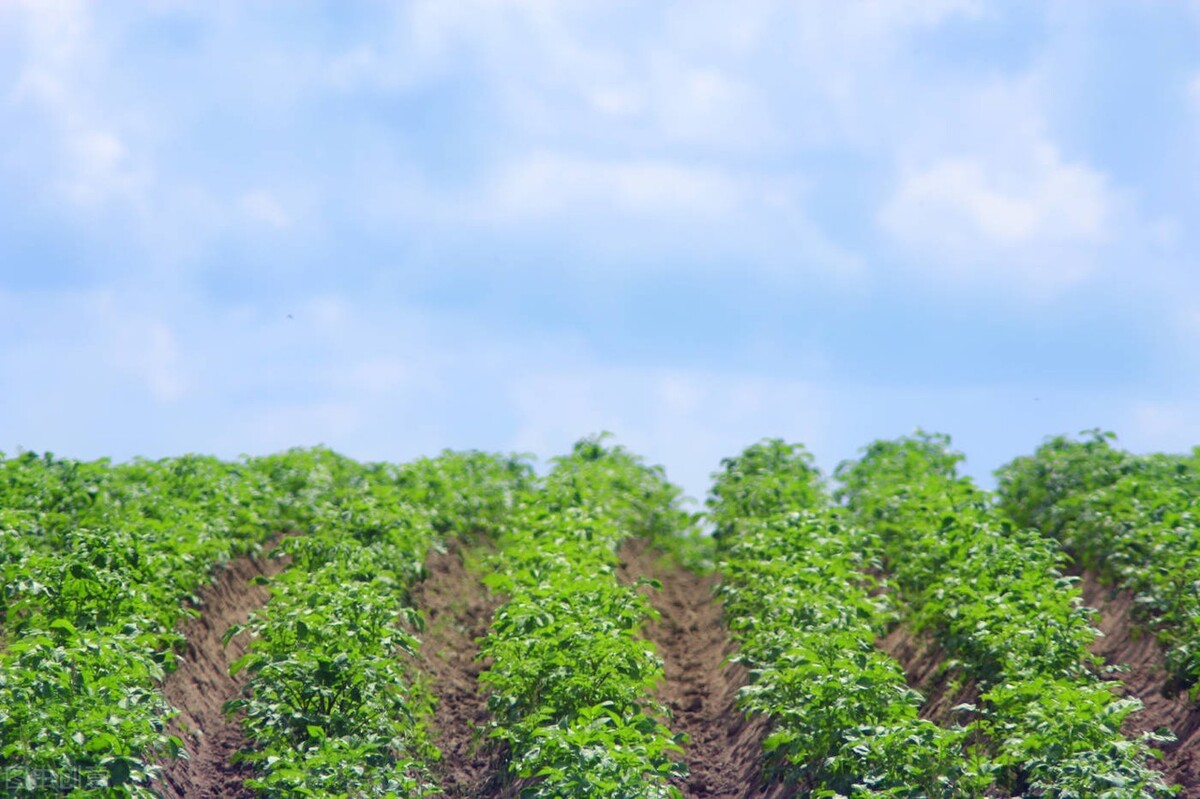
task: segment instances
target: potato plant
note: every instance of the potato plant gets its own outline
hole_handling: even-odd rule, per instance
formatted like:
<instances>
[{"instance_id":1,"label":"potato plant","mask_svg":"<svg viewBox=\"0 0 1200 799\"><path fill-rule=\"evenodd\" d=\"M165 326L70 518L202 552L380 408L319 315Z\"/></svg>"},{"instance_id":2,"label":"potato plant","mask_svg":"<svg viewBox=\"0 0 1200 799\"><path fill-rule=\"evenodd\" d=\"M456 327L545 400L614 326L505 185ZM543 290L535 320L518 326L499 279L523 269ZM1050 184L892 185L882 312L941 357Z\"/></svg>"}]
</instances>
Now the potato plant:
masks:
<instances>
[{"instance_id":1,"label":"potato plant","mask_svg":"<svg viewBox=\"0 0 1200 799\"><path fill-rule=\"evenodd\" d=\"M323 452L304 460L299 454L269 463L272 481L288 487L281 513L304 523L306 534L287 539L280 549L292 557L292 565L273 581L271 599L245 626L254 636L249 652L232 666L251 675L245 696L227 704L228 712L242 712L246 733L254 748L243 756L260 774L247 784L271 797L417 797L438 794L429 766L440 756L426 728L434 700L416 677L413 657L419 647L420 613L411 604L411 586L423 577L425 556L449 534L498 525L533 474L525 462L477 453L448 453L402 466L362 465ZM228 630L227 639L242 631L237 627Z\"/></svg>"},{"instance_id":2,"label":"potato plant","mask_svg":"<svg viewBox=\"0 0 1200 799\"><path fill-rule=\"evenodd\" d=\"M1187 456L1134 456L1112 447L1113 435L1098 433L1080 442L1058 437L1041 446L1033 456L1019 458L999 471L1000 507L1012 517L1026 521L1059 541L1084 567L1094 570L1105 582L1135 593L1139 617L1153 630L1164 647L1167 666L1179 685L1195 686L1200 678L1200 452Z\"/></svg>"},{"instance_id":3,"label":"potato plant","mask_svg":"<svg viewBox=\"0 0 1200 799\"><path fill-rule=\"evenodd\" d=\"M492 663L479 679L490 690L491 737L507 746L509 774L528 782L523 795L530 798L601 797L608 799L681 799L681 794L668 780L684 770L673 756L681 751L680 743L662 722L666 711L651 698L663 666L648 642L638 636L640 625L655 612L641 593L617 580L617 545L628 535L669 536L681 530L691 519L674 505L679 491L665 482L659 470L648 468L620 448L606 448L600 438L579 441L570 455L559 459L537 492L528 495L499 539L489 586L509 598L498 610L480 653Z\"/></svg>"},{"instance_id":4,"label":"potato plant","mask_svg":"<svg viewBox=\"0 0 1200 799\"><path fill-rule=\"evenodd\" d=\"M879 558L905 603L916 628L930 631L969 678L981 687L981 708L970 728L990 744L990 752L999 768L999 785L1010 792L1038 796L1156 797L1168 794L1160 774L1147 766L1157 735L1129 741L1121 733L1122 722L1141 705L1137 700L1117 698L1096 672L1096 659L1087 650L1096 633L1073 580L1062 575L1067 556L1052 542L1031 531L1013 528L993 506L988 496L955 471L958 455L949 450L949 438L918 433L915 437L873 443L860 460L839 466L840 496L860 525L872 532Z\"/></svg>"},{"instance_id":5,"label":"potato plant","mask_svg":"<svg viewBox=\"0 0 1200 799\"><path fill-rule=\"evenodd\" d=\"M219 562L256 547L279 523L270 513L272 488L251 462L230 464L195 456L113 466L106 462L84 463L28 453L0 461L0 568L4 589L0 604L4 645L0 655L0 786L18 796L152 795L158 761L181 754L181 742L165 730L170 710L158 689L162 678L175 664L180 638L175 625L191 612L184 608Z\"/></svg>"},{"instance_id":6,"label":"potato plant","mask_svg":"<svg viewBox=\"0 0 1200 799\"><path fill-rule=\"evenodd\" d=\"M297 563L274 582L271 602L246 625L255 637L249 652L232 667L250 673L248 697L228 703L227 710L244 712L246 734L255 747L248 759L261 768L262 776L248 783L268 796L420 796L434 792L425 766L437 756L423 730L431 697L411 684L406 663L415 654L419 641L411 632L419 617L406 603L408 581L419 573L421 558L414 558L412 539L432 540L432 531L424 520L414 521L396 517L388 540L342 547L284 546L295 553ZM338 527L320 534L353 536L354 528Z\"/></svg>"},{"instance_id":7,"label":"potato plant","mask_svg":"<svg viewBox=\"0 0 1200 799\"><path fill-rule=\"evenodd\" d=\"M979 797L990 783L989 765L975 756L961 727L945 729L917 717L923 697L907 687L901 666L874 645L892 615L886 596L874 593L863 537L830 503L807 453L797 446L769 441L749 447L741 456L725 460L708 503L717 526L723 579L720 589L729 625L740 647L736 659L750 669L751 682L738 694L741 709L769 717L773 729L763 746L788 777L811 789L813 796L898 797Z\"/></svg>"}]
</instances>

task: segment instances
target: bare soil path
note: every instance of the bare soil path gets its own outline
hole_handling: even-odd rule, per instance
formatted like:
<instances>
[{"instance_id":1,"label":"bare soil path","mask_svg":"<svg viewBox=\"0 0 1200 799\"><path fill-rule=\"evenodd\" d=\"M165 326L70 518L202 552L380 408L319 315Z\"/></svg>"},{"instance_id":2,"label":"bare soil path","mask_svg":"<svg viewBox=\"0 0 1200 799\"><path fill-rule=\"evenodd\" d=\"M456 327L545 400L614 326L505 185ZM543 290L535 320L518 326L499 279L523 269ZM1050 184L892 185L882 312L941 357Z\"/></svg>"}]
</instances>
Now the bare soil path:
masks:
<instances>
[{"instance_id":1,"label":"bare soil path","mask_svg":"<svg viewBox=\"0 0 1200 799\"><path fill-rule=\"evenodd\" d=\"M968 717L957 718L953 708L961 704L975 704L980 694L974 682L966 679L957 671L945 669L946 653L930 635L915 633L906 625L900 624L876 642L879 648L898 662L905 671L907 684L922 694L924 699L919 716L940 725L966 721Z\"/></svg>"},{"instance_id":2,"label":"bare soil path","mask_svg":"<svg viewBox=\"0 0 1200 799\"><path fill-rule=\"evenodd\" d=\"M252 773L248 767L231 764L232 756L247 745L238 720L228 720L222 709L225 702L237 697L246 681L243 676L234 677L229 675L229 665L244 653L249 642L246 635L238 635L225 647L220 640L231 625L245 623L251 612L264 605L270 595L267 587L251 582L257 577L275 575L285 567L287 560L245 556L234 560L216 572L210 585L200 591L199 617L189 620L182 629L188 644L179 667L166 678L163 685L164 697L181 712L172 722L173 732L184 741L189 757L165 764L160 790L165 799L252 799L256 794L242 784Z\"/></svg>"},{"instance_id":3,"label":"bare soil path","mask_svg":"<svg viewBox=\"0 0 1200 799\"><path fill-rule=\"evenodd\" d=\"M1164 758L1161 765L1170 781L1183 786L1179 799L1200 799L1200 703L1190 700L1186 691L1174 691L1164 664L1163 654L1153 634L1137 623L1132 616L1135 605L1132 594L1104 586L1092 573L1084 573L1080 582L1085 604L1098 610L1100 614L1098 626L1103 634L1091 648L1109 664L1128 668L1112 677L1123 682L1123 694L1141 699L1146 707L1130 719L1130 732L1152 731L1164 727L1176 734L1176 742L1163 746Z\"/></svg>"},{"instance_id":4,"label":"bare soil path","mask_svg":"<svg viewBox=\"0 0 1200 799\"><path fill-rule=\"evenodd\" d=\"M453 542L446 553L432 553L426 560L427 578L414 588L414 602L426 617L426 629L421 635L421 666L432 681L431 688L438 701L433 720L436 744L443 754L437 768L446 799L480 799L503 796L514 791L513 786L502 785L501 758L478 734L489 718L486 697L480 690L477 677L487 664L476 661L479 649L475 641L486 634L495 609L500 603L464 564L464 548Z\"/></svg>"},{"instance_id":5,"label":"bare soil path","mask_svg":"<svg viewBox=\"0 0 1200 799\"><path fill-rule=\"evenodd\" d=\"M734 648L726 629L719 601L712 594L717 577L703 576L666 561L643 541L629 540L621 547L622 578L630 583L641 578L659 579L664 588L648 595L662 618L647 625L645 632L664 661L666 679L660 687L659 698L672 713L672 730L688 735L684 758L691 774L676 785L690 799L784 799L795 795L795 788L776 782L763 782L762 741L769 729L765 719L747 720L735 704L738 688L746 682L745 669L723 663Z\"/></svg>"}]
</instances>

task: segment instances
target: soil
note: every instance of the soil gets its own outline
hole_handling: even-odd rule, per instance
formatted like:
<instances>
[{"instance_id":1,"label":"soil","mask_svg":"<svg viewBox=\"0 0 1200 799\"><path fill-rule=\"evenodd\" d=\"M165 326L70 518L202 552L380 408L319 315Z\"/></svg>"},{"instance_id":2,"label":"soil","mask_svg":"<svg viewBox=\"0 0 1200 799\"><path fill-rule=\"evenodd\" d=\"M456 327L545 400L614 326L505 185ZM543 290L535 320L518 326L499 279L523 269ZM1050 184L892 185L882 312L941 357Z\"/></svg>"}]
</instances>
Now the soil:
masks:
<instances>
[{"instance_id":1,"label":"soil","mask_svg":"<svg viewBox=\"0 0 1200 799\"><path fill-rule=\"evenodd\" d=\"M489 719L486 695L479 689L478 676L487 664L476 659L479 650L475 640L486 635L495 609L501 602L464 565L462 546L451 544L448 552L431 554L426 561L427 578L414 588L414 603L425 614L426 626L422 635L421 668L431 681L431 690L438 699L433 721L434 742L443 754L437 770L446 799L478 799L515 796L520 787L504 780L504 756L478 734Z\"/></svg>"},{"instance_id":2,"label":"soil","mask_svg":"<svg viewBox=\"0 0 1200 799\"><path fill-rule=\"evenodd\" d=\"M1120 694L1141 699L1144 709L1132 715L1126 723L1126 733L1132 735L1167 728L1177 736L1176 742L1159 746L1165 757L1157 764L1166 774L1170 783L1183 786L1178 799L1200 799L1200 703L1190 700L1186 691L1178 691L1164 664L1163 654L1154 636L1134 619L1135 602L1132 594L1105 586L1090 572L1079 576L1084 604L1098 610L1097 627L1103 632L1090 649L1107 664L1121 669L1106 676L1121 683ZM928 635L914 634L901 624L878 642L881 649L897 659L905 669L909 685L926 697L920 716L942 724L955 720L952 708L961 703L975 703L979 693L972 683L956 681L954 674L943 669L945 653Z\"/></svg>"},{"instance_id":3,"label":"soil","mask_svg":"<svg viewBox=\"0 0 1200 799\"><path fill-rule=\"evenodd\" d=\"M725 662L734 649L725 625L720 604L712 594L718 578L698 574L670 563L640 540L629 540L621 547L621 578L629 583L645 577L661 581L663 589L647 594L662 618L647 624L644 632L664 661L666 678L660 686L658 699L670 710L672 731L687 735L684 758L690 774L675 783L688 799L789 799L797 794L797 787L774 780L764 780L762 741L770 729L764 718L747 719L735 706L737 691L748 679L745 669Z\"/></svg>"},{"instance_id":4,"label":"soil","mask_svg":"<svg viewBox=\"0 0 1200 799\"><path fill-rule=\"evenodd\" d=\"M952 709L961 704L976 704L980 693L974 682L964 679L958 671L945 668L946 654L930 635L912 632L906 625L900 624L877 642L879 648L897 661L903 667L909 687L921 693L925 700L919 712L920 717L941 725L967 721L967 717L959 715Z\"/></svg>"},{"instance_id":5,"label":"soil","mask_svg":"<svg viewBox=\"0 0 1200 799\"><path fill-rule=\"evenodd\" d=\"M665 678L657 696L670 712L672 729L687 736L684 757L690 775L675 782L687 799L792 799L798 788L765 778L761 742L770 730L766 719L745 717L735 706L736 692L748 679L744 668L725 662L734 649L713 591L718 577L701 575L673 564L642 541L629 541L621 548L621 579L657 578L664 587L647 593L662 619L648 623L644 632L664 660ZM247 650L244 634L222 646L221 637L231 625L242 623L269 598L268 589L251 581L280 572L287 560L242 556L220 569L199 596L200 616L182 625L187 644L178 668L164 680L163 695L179 712L170 729L184 741L189 757L164 764L160 792L168 799L251 799L256 795L242 785L251 769L230 763L233 755L247 746L237 719L228 720L221 707L240 693L245 678L229 676L229 665ZM492 595L464 564L463 547L454 543L447 552L431 554L426 563L428 577L414 589L414 599L427 618L420 663L438 700L433 722L435 742L444 755L437 768L447 799L513 799L522 786L504 778L505 754L479 738L489 714L477 678L487 664L478 660L476 639L485 635L500 598ZM1085 604L1100 611L1097 624L1103 634L1091 648L1109 665L1122 667L1111 679L1122 682L1121 694L1138 698L1146 706L1127 721L1127 733L1170 729L1178 740L1161 746L1164 756L1159 764L1170 782L1183 786L1178 799L1200 799L1200 705L1175 688L1155 637L1133 618L1134 596L1105 586L1092 574L1084 573L1080 580ZM977 700L976 687L943 668L944 652L928 637L899 626L879 641L879 647L902 663L910 685L927 697L920 715L942 725L953 720L953 706Z\"/></svg>"},{"instance_id":6,"label":"soil","mask_svg":"<svg viewBox=\"0 0 1200 799\"><path fill-rule=\"evenodd\" d=\"M1098 627L1103 634L1092 647L1092 651L1103 658L1107 664L1120 666L1127 670L1112 675L1112 679L1123 681L1122 694L1140 699L1145 705L1143 710L1131 716L1127 724L1127 732L1136 733L1167 728L1176 735L1176 742L1159 746L1165 753L1161 765L1170 782L1183 786L1179 799L1200 799L1200 703L1190 700L1186 691L1177 691L1164 665L1163 653L1154 636L1133 618L1134 598L1130 592L1113 589L1102 584L1093 573L1084 573L1080 582L1085 604L1099 611Z\"/></svg>"},{"instance_id":7,"label":"soil","mask_svg":"<svg viewBox=\"0 0 1200 799\"><path fill-rule=\"evenodd\" d=\"M187 621L181 630L187 642L179 667L164 680L163 693L169 704L181 711L170 723L171 732L183 740L190 759L178 759L164 765L162 783L158 788L166 799L252 799L256 794L242 784L253 773L248 766L231 764L232 756L248 745L237 719L227 719L222 709L225 702L238 696L245 682L244 676L230 677L229 665L244 653L249 642L247 634L236 636L225 647L220 640L230 626L246 622L251 612L268 601L268 588L251 582L255 577L275 575L286 566L287 560L245 556L235 559L215 573L211 584L199 592L199 617Z\"/></svg>"}]
</instances>

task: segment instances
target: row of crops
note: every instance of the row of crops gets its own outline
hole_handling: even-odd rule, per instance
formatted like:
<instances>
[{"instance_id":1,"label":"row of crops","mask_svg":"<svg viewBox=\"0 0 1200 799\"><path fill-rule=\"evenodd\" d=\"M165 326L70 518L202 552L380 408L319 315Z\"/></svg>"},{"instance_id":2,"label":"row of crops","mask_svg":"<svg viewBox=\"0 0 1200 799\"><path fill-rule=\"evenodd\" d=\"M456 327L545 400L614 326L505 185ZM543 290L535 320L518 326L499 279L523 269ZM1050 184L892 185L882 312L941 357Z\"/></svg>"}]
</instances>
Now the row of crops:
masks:
<instances>
[{"instance_id":1,"label":"row of crops","mask_svg":"<svg viewBox=\"0 0 1200 799\"><path fill-rule=\"evenodd\" d=\"M1096 634L1072 580L1063 576L1067 558L1053 541L1011 525L977 487L957 473L957 457L944 437L922 436L872 444L859 461L842 464L836 475L841 487L830 495L804 450L775 442L755 446L724 464L711 499L721 548L726 554L726 603L755 681L742 692L744 706L778 720L767 745L800 781L823 795L900 796L1153 796L1167 793L1161 774L1148 767L1154 735L1131 740L1122 735L1121 725L1140 703L1115 697L1087 649ZM979 702L960 706L956 724L940 728L917 717L922 699L907 688L902 669L874 646L875 638L897 620L941 645L957 678L975 684Z\"/></svg>"},{"instance_id":2,"label":"row of crops","mask_svg":"<svg viewBox=\"0 0 1200 799\"><path fill-rule=\"evenodd\" d=\"M999 472L1000 508L1018 523L1038 528L1059 542L1075 559L1110 585L1134 593L1140 620L1157 634L1164 648L1167 665L1179 688L1194 687L1200 679L1200 537L1195 533L1200 516L1200 446L1188 455L1135 455L1114 447L1114 435L1093 431L1079 441L1057 436L1028 457L1018 458Z\"/></svg>"},{"instance_id":3,"label":"row of crops","mask_svg":"<svg viewBox=\"0 0 1200 799\"><path fill-rule=\"evenodd\" d=\"M264 472L243 464L227 464L202 457L112 467L106 463L79 463L28 454L0 462L0 575L5 589L0 601L3 649L0 653L0 782L7 790L54 796L79 785L121 786L133 794L145 794L156 773L154 762L178 755L182 742L165 731L164 719L169 710L157 688L181 643L176 624L188 613L183 602L196 593L216 564L258 545L283 522L275 516L277 493Z\"/></svg>"},{"instance_id":4,"label":"row of crops","mask_svg":"<svg viewBox=\"0 0 1200 799\"><path fill-rule=\"evenodd\" d=\"M1068 568L1075 561L1137 596L1141 621L1159 636L1180 686L1200 678L1200 554L1194 525L1200 456L1130 456L1101 434L1079 441L1057 439L1003 469L995 496L963 477L947 437L920 434L872 445L826 480L802 446L766 440L722 462L707 504L713 535L697 538L697 522L661 470L598 438L584 439L540 475L522 458L455 452L402 465L360 464L320 448L228 463L196 456L116 465L23 454L0 463L0 787L16 796L156 795L164 764L185 754L160 687L183 651L179 624L198 612L196 596L217 567L240 555L270 551L288 559L264 606L225 638L247 631L253 643L232 669L247 678L245 691L227 706L244 726L252 788L265 796L418 797L440 794L432 709L438 700L418 666L424 618L412 599L429 554L453 546L478 548L481 580L501 601L480 644L490 721L478 733L493 750L507 796L655 799L678 797L689 745L658 698L664 665L644 633L655 588L621 576L621 546L639 538L678 560L720 570L718 596L748 679L737 700L743 713L767 718L763 780L783 781L814 797L1094 797L1150 799L1172 793L1152 764L1163 735L1123 733L1140 702L1122 698L1089 648L1097 633ZM943 718L929 718L902 665L877 644L898 625L939 648L946 678L971 697Z\"/></svg>"},{"instance_id":5,"label":"row of crops","mask_svg":"<svg viewBox=\"0 0 1200 799\"><path fill-rule=\"evenodd\" d=\"M1033 531L1011 526L973 483L956 475L957 460L944 437L920 437L872 445L860 462L839 470L841 493L854 516L877 533L880 553L916 629L928 629L980 690L980 707L968 726L975 729L997 785L1010 792L1063 796L1134 796L1159 794L1164 788L1160 775L1145 765L1153 739L1126 740L1120 726L1140 703L1113 697L1110 684L1099 677L1088 646L1096 635L1074 583L1063 576L1067 558L1052 542Z\"/></svg>"},{"instance_id":6,"label":"row of crops","mask_svg":"<svg viewBox=\"0 0 1200 799\"><path fill-rule=\"evenodd\" d=\"M663 676L663 664L638 631L653 611L645 596L617 579L618 545L629 536L666 537L681 531L691 520L673 505L679 491L620 449L608 450L595 441L583 441L566 457L558 459L539 492L527 496L500 537L488 584L510 599L498 609L482 651L492 664L481 678L490 691L490 708L494 721L491 736L507 745L511 775L530 783L523 795L536 799L592 796L619 799L664 799L681 795L668 781L682 772L679 761L671 756L683 750L663 721L667 714L654 698L654 689Z\"/></svg>"},{"instance_id":7,"label":"row of crops","mask_svg":"<svg viewBox=\"0 0 1200 799\"><path fill-rule=\"evenodd\" d=\"M895 617L887 596L876 592L870 539L841 509L832 506L804 449L772 441L749 448L739 457L727 460L713 491L712 507L725 582L721 590L729 623L740 645L738 659L749 668L753 680L739 695L744 710L767 715L774 723L774 733L763 743L778 767L820 796L848 795L919 796L978 795L987 782L965 752L964 730L942 728L917 716L923 697L908 688L900 665L875 646L876 639Z\"/></svg>"},{"instance_id":8,"label":"row of crops","mask_svg":"<svg viewBox=\"0 0 1200 799\"><path fill-rule=\"evenodd\" d=\"M233 667L251 674L248 693L229 708L243 713L258 776L250 785L275 796L423 795L435 792L428 765L436 758L425 723L432 700L411 673L421 620L408 595L430 549L469 526L494 524L532 472L519 460L474 454L451 454L402 466L362 465L320 449L231 463L198 456L128 464L84 463L26 454L0 462L0 684L0 785L8 796L108 795L154 796L163 763L183 754L183 743L168 727L173 711L161 696L162 679L178 665L181 620L197 614L197 594L216 568L238 555L262 551L281 533L287 534L276 552L290 556L291 564L273 583L271 601L246 625L255 636L251 651Z\"/></svg>"}]
</instances>

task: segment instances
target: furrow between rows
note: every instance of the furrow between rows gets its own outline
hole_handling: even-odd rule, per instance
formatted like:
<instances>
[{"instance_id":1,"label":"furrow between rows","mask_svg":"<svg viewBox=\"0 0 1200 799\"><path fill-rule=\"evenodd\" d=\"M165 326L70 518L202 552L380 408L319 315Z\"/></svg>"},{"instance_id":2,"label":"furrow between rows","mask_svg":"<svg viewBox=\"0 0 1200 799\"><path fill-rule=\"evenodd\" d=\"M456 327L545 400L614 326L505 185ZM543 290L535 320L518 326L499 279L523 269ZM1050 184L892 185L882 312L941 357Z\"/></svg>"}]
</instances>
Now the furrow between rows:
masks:
<instances>
[{"instance_id":1,"label":"furrow between rows","mask_svg":"<svg viewBox=\"0 0 1200 799\"><path fill-rule=\"evenodd\" d=\"M665 679L657 695L672 714L672 730L687 735L684 756L689 775L675 782L688 799L783 799L794 795L794 788L779 783L763 784L762 742L769 729L765 717L748 719L736 706L737 690L748 681L745 668L725 662L733 650L719 601L712 595L718 577L702 575L675 564L642 541L633 540L622 546L623 577L631 583L643 578L660 581L662 589L648 589L648 596L661 617L647 624L644 632L664 662Z\"/></svg>"},{"instance_id":2,"label":"furrow between rows","mask_svg":"<svg viewBox=\"0 0 1200 799\"><path fill-rule=\"evenodd\" d=\"M426 561L427 578L414 589L414 601L426 618L420 658L422 670L431 681L431 692L438 698L433 717L434 741L442 755L436 768L442 789L448 799L486 799L499 791L501 763L480 735L488 721L487 699L477 679L486 664L479 661L477 640L486 634L499 598L489 592L463 561L478 551L453 542L446 552L432 552Z\"/></svg>"},{"instance_id":3,"label":"furrow between rows","mask_svg":"<svg viewBox=\"0 0 1200 799\"><path fill-rule=\"evenodd\" d=\"M1120 669L1112 676L1121 682L1121 695L1139 699L1145 707L1128 719L1128 733L1133 734L1166 729L1175 735L1176 741L1161 746L1164 756L1161 767L1171 782L1182 786L1178 799L1200 799L1200 705L1185 691L1176 690L1174 680L1167 668L1163 651L1153 634L1134 618L1135 601L1132 593L1105 586L1092 572L1084 572L1080 583L1085 604L1099 611L1098 626L1102 633L1091 650L1103 658L1106 664Z\"/></svg>"},{"instance_id":4,"label":"furrow between rows","mask_svg":"<svg viewBox=\"0 0 1200 799\"><path fill-rule=\"evenodd\" d=\"M200 592L199 615L181 628L188 644L179 666L163 683L163 696L181 713L172 721L173 731L184 743L188 756L164 763L161 791L165 799L249 799L256 794L242 785L253 774L249 768L232 763L232 756L247 745L239 720L227 718L222 706L239 695L246 679L230 675L230 664L246 652L246 635L237 636L225 647L221 638L230 626L245 623L253 611L263 606L270 595L267 588L255 582L255 578L272 576L283 569L287 560L245 556L235 559L215 573L211 584Z\"/></svg>"}]
</instances>

